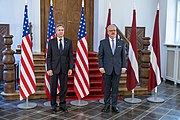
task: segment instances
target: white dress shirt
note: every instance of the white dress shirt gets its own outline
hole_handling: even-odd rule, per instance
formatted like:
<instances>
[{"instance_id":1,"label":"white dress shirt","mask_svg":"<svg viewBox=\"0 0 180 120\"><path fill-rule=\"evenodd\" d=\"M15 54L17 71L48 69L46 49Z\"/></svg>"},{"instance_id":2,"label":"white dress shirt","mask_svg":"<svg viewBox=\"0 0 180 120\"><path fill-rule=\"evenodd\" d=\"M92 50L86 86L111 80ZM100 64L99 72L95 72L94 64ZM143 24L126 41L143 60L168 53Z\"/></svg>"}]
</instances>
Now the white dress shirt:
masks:
<instances>
[{"instance_id":1,"label":"white dress shirt","mask_svg":"<svg viewBox=\"0 0 180 120\"><path fill-rule=\"evenodd\" d=\"M114 40L114 50L115 52L116 44L116 38L112 39ZM109 40L111 48L112 50L112 40L109 36Z\"/></svg>"},{"instance_id":2,"label":"white dress shirt","mask_svg":"<svg viewBox=\"0 0 180 120\"><path fill-rule=\"evenodd\" d=\"M60 48L59 44L60 46L60 39L63 39L61 40L62 46L63 51L64 49L64 37L61 38L57 37L58 47L59 48Z\"/></svg>"}]
</instances>

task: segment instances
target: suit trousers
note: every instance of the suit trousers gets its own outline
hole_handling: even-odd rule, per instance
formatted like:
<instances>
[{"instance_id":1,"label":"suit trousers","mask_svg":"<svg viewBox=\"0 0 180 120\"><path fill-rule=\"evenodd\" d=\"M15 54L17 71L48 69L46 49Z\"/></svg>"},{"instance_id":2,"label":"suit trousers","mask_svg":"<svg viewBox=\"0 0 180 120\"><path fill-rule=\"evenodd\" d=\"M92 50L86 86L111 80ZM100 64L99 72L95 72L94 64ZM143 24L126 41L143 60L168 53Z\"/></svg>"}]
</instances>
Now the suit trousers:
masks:
<instances>
[{"instance_id":1,"label":"suit trousers","mask_svg":"<svg viewBox=\"0 0 180 120\"><path fill-rule=\"evenodd\" d=\"M58 77L60 81L60 93L59 97L60 101L59 106L63 107L63 109L66 105L66 101L67 87L67 83L68 75L61 72L59 74L55 74L52 76L51 77L51 106L54 107L57 105L56 101L57 91Z\"/></svg>"},{"instance_id":2,"label":"suit trousers","mask_svg":"<svg viewBox=\"0 0 180 120\"><path fill-rule=\"evenodd\" d=\"M104 101L105 105L109 105L115 106L117 105L118 97L118 91L120 78L120 74L118 75L117 76L114 70L113 71L111 74L112 75L103 74L104 86ZM112 98L112 103L110 104L110 98Z\"/></svg>"}]
</instances>

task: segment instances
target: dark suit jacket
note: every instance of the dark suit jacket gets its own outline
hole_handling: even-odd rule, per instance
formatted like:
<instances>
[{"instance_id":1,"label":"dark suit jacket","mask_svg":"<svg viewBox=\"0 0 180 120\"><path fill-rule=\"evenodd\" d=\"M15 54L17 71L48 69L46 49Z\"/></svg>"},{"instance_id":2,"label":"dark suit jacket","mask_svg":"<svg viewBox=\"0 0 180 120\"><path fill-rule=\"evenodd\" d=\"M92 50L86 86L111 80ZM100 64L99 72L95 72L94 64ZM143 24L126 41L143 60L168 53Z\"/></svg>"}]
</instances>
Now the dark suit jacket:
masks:
<instances>
[{"instance_id":1,"label":"dark suit jacket","mask_svg":"<svg viewBox=\"0 0 180 120\"><path fill-rule=\"evenodd\" d=\"M114 54L115 55L113 55L109 41L109 39L105 39L100 41L99 52L98 56L99 62L98 60L99 64L99 68L104 68L107 75L110 75L113 71L113 67L115 72L118 76L121 72L121 68L125 68L126 66L126 56L125 51L126 49L125 42L119 39L116 39L116 48Z\"/></svg>"},{"instance_id":2,"label":"dark suit jacket","mask_svg":"<svg viewBox=\"0 0 180 120\"><path fill-rule=\"evenodd\" d=\"M73 59L72 45L72 41L66 38L64 38L64 48L61 53L59 49L58 50L58 45L57 38L54 39L50 40L49 41L48 45L47 60L47 70L53 70L53 74L57 74L61 71L59 70L62 69L62 71L65 75L66 74L68 73L68 69L73 69L74 60Z\"/></svg>"}]
</instances>

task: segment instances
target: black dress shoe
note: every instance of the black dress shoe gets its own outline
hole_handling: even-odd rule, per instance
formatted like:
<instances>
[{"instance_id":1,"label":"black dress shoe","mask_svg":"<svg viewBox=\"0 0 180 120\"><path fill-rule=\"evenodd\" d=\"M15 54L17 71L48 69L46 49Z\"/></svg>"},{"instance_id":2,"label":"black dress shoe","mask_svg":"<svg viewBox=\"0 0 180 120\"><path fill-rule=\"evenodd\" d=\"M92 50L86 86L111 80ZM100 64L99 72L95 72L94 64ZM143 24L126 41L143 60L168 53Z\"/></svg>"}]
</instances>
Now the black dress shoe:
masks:
<instances>
[{"instance_id":1,"label":"black dress shoe","mask_svg":"<svg viewBox=\"0 0 180 120\"><path fill-rule=\"evenodd\" d=\"M112 112L119 113L120 112L118 107L116 106L112 106Z\"/></svg>"},{"instance_id":2,"label":"black dress shoe","mask_svg":"<svg viewBox=\"0 0 180 120\"><path fill-rule=\"evenodd\" d=\"M59 107L59 111L60 110L64 112L68 112L68 111L67 107Z\"/></svg>"},{"instance_id":3,"label":"black dress shoe","mask_svg":"<svg viewBox=\"0 0 180 120\"><path fill-rule=\"evenodd\" d=\"M108 112L110 109L110 105L105 105L101 111L102 112Z\"/></svg>"},{"instance_id":4,"label":"black dress shoe","mask_svg":"<svg viewBox=\"0 0 180 120\"><path fill-rule=\"evenodd\" d=\"M52 108L52 112L54 115L57 111L57 110L56 107Z\"/></svg>"}]
</instances>

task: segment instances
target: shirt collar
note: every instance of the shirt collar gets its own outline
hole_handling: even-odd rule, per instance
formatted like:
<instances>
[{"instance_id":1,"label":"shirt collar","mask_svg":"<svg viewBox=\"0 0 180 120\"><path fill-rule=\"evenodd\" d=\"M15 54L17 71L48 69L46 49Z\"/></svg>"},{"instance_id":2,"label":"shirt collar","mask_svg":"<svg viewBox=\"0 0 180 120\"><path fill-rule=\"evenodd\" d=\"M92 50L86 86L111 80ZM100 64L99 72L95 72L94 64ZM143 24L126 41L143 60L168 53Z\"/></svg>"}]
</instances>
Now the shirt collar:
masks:
<instances>
[{"instance_id":1,"label":"shirt collar","mask_svg":"<svg viewBox=\"0 0 180 120\"><path fill-rule=\"evenodd\" d=\"M109 37L109 40L112 41L112 40L116 41L116 38L112 39Z\"/></svg>"},{"instance_id":2,"label":"shirt collar","mask_svg":"<svg viewBox=\"0 0 180 120\"><path fill-rule=\"evenodd\" d=\"M63 41L64 41L64 37L60 38L58 36L57 38L58 42L61 38L62 40Z\"/></svg>"}]
</instances>

